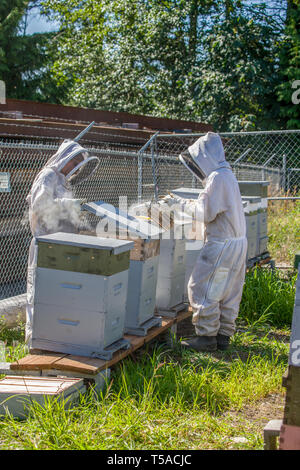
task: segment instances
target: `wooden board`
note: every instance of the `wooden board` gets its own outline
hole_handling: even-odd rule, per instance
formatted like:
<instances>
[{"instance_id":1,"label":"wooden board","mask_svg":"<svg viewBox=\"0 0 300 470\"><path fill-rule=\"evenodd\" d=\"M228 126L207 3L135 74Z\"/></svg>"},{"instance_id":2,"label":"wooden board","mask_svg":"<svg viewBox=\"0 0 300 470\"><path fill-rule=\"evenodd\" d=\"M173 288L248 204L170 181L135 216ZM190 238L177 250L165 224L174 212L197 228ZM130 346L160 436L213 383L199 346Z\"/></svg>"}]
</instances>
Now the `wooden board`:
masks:
<instances>
[{"instance_id":1,"label":"wooden board","mask_svg":"<svg viewBox=\"0 0 300 470\"><path fill-rule=\"evenodd\" d=\"M63 371L63 370L77 372L82 374L86 374L95 375L101 370L107 368L107 361L97 358L86 357L80 356L71 355L67 355L63 357L56 362L55 363L55 369Z\"/></svg>"},{"instance_id":2,"label":"wooden board","mask_svg":"<svg viewBox=\"0 0 300 470\"><path fill-rule=\"evenodd\" d=\"M151 328L145 337L130 335L125 335L124 338L129 340L131 344L130 348L126 350L120 350L115 352L111 360L107 361L97 358L78 356L66 354L54 353L36 350L31 350L29 355L11 364L11 369L20 371L39 370L47 370L52 369L90 375L95 375L101 371L113 366L139 348L170 328L173 325L192 315L192 311L189 309L178 314L176 318L163 317L161 326Z\"/></svg>"},{"instance_id":3,"label":"wooden board","mask_svg":"<svg viewBox=\"0 0 300 470\"><path fill-rule=\"evenodd\" d=\"M145 337L141 336L130 335L126 335L125 334L124 339L128 340L131 344L131 352L132 352L139 348L143 346L145 342Z\"/></svg>"},{"instance_id":4,"label":"wooden board","mask_svg":"<svg viewBox=\"0 0 300 470\"><path fill-rule=\"evenodd\" d=\"M173 318L164 317L162 321L162 323L161 327L154 327L150 329L146 337L145 338L145 343L149 342L150 341L157 336L165 331L173 325L175 319Z\"/></svg>"},{"instance_id":5,"label":"wooden board","mask_svg":"<svg viewBox=\"0 0 300 470\"><path fill-rule=\"evenodd\" d=\"M23 358L15 362L10 365L11 370L34 370L49 369L53 369L56 362L63 358L67 354L55 353L50 353L52 354L42 352L44 354L30 354Z\"/></svg>"},{"instance_id":6,"label":"wooden board","mask_svg":"<svg viewBox=\"0 0 300 470\"><path fill-rule=\"evenodd\" d=\"M191 316L193 313L192 309L190 306L189 309L187 311L179 312L176 318L174 318L175 322L177 323L187 318L191 317Z\"/></svg>"}]
</instances>

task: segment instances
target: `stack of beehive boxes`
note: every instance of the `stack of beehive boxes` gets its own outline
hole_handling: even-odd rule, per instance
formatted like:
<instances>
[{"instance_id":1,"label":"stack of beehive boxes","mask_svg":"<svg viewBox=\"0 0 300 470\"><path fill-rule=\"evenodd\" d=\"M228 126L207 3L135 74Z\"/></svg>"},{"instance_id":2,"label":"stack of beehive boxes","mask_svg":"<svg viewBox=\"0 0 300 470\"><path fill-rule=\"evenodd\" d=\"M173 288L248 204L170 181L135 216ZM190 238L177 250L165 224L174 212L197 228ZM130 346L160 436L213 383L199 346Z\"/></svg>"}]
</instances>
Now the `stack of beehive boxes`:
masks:
<instances>
[{"instance_id":1,"label":"stack of beehive boxes","mask_svg":"<svg viewBox=\"0 0 300 470\"><path fill-rule=\"evenodd\" d=\"M103 218L101 227L99 226L96 230L99 235L117 239L124 238L132 241L133 245L130 251L130 260L126 309L125 322L125 332L131 334L145 336L151 327L161 325L161 319L155 316L156 293L160 247L160 230L150 224L144 219L133 216L101 201L86 203L82 208L98 217ZM104 219L108 221L107 228L103 222ZM107 231L102 231L106 227Z\"/></svg>"},{"instance_id":2,"label":"stack of beehive boxes","mask_svg":"<svg viewBox=\"0 0 300 470\"><path fill-rule=\"evenodd\" d=\"M195 222L194 217L190 222L185 225L184 234L185 232L185 271L184 294L184 301L188 303L188 288L187 288L189 280L195 266L196 261L204 242L202 235L197 233L195 229ZM182 187L174 190L170 193L175 196L184 200L189 201L193 204L197 200L203 189L195 188L186 188ZM195 218L195 211L193 215Z\"/></svg>"},{"instance_id":3,"label":"stack of beehive boxes","mask_svg":"<svg viewBox=\"0 0 300 470\"><path fill-rule=\"evenodd\" d=\"M32 339L32 348L110 359L116 350L131 346L123 337L126 308L129 262L129 253L134 243L121 240L104 239L83 235L64 233L57 233L37 238L38 250L37 264L34 289L34 309Z\"/></svg>"},{"instance_id":4,"label":"stack of beehive boxes","mask_svg":"<svg viewBox=\"0 0 300 470\"><path fill-rule=\"evenodd\" d=\"M268 203L267 194L269 182L265 181L239 181L239 185L242 197L242 199L248 201L252 200L252 216L251 221L247 221L249 209L249 205L247 204L245 212L247 224L247 230L248 244L250 239L250 247L248 246L248 250L249 254L248 259L261 255L267 252L268 246L268 230L267 226L268 220L267 214L268 208ZM252 223L257 225L256 236L254 234L254 227L250 228ZM249 226L250 231L248 234L248 227Z\"/></svg>"},{"instance_id":5,"label":"stack of beehive boxes","mask_svg":"<svg viewBox=\"0 0 300 470\"><path fill-rule=\"evenodd\" d=\"M161 229L160 240L160 252L157 277L156 298L156 310L160 315L175 317L179 311L184 308L185 261L186 257L185 246L185 240L182 235L184 231L185 220L175 220L176 215L172 206L172 199L168 197L149 205L148 211L148 215L152 223Z\"/></svg>"},{"instance_id":6,"label":"stack of beehive boxes","mask_svg":"<svg viewBox=\"0 0 300 470\"><path fill-rule=\"evenodd\" d=\"M259 215L261 207L261 198L253 196L242 196L242 200L246 203L244 210L246 222L246 229L248 245L247 256L247 260L252 259L256 257L259 253Z\"/></svg>"},{"instance_id":7,"label":"stack of beehive boxes","mask_svg":"<svg viewBox=\"0 0 300 470\"><path fill-rule=\"evenodd\" d=\"M156 294L160 247L160 240L142 239L134 241L134 247L131 251L127 303L126 309L125 332L145 336L151 327L161 325L161 319L155 316Z\"/></svg>"}]
</instances>

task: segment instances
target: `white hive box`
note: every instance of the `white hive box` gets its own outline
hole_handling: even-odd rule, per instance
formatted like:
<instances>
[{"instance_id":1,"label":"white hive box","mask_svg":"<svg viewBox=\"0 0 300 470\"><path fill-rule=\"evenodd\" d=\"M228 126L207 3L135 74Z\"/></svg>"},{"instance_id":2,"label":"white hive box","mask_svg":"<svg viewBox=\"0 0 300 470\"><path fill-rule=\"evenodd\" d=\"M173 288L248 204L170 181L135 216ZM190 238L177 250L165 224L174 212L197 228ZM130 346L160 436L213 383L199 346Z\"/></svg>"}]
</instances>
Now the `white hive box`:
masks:
<instances>
[{"instance_id":1,"label":"white hive box","mask_svg":"<svg viewBox=\"0 0 300 470\"><path fill-rule=\"evenodd\" d=\"M178 188L171 191L171 194L175 194L174 195L184 199L198 199L198 198L202 191L203 193L203 189L197 188L191 188L181 187L183 188Z\"/></svg>"},{"instance_id":2,"label":"white hive box","mask_svg":"<svg viewBox=\"0 0 300 470\"><path fill-rule=\"evenodd\" d=\"M107 234L111 237L117 238L126 236L130 237L134 237L133 241L134 245L130 253L130 260L127 297L125 321L125 332L131 334L144 336L152 326L161 326L161 318L155 316L155 299L159 258L160 240L161 230L144 220L138 218L107 204L101 201L84 204L83 209L88 211L99 217L105 217L110 221L115 223L113 232L109 230Z\"/></svg>"},{"instance_id":3,"label":"white hive box","mask_svg":"<svg viewBox=\"0 0 300 470\"><path fill-rule=\"evenodd\" d=\"M110 359L115 351L121 348L129 347L129 343L123 339L126 307L129 261L129 254L133 242L73 234L58 233L37 238L38 250L38 256L35 283L33 329L31 346L38 349Z\"/></svg>"},{"instance_id":4,"label":"white hive box","mask_svg":"<svg viewBox=\"0 0 300 470\"><path fill-rule=\"evenodd\" d=\"M248 259L254 258L255 256L259 256L267 251L268 240L267 221L267 199L265 198L263 199L257 196L242 196L242 200L246 201L247 205L245 209L244 208L245 213L247 229L248 249Z\"/></svg>"},{"instance_id":5,"label":"white hive box","mask_svg":"<svg viewBox=\"0 0 300 470\"><path fill-rule=\"evenodd\" d=\"M151 326L161 326L161 320L154 316L155 314L156 293L158 269L159 259L159 255L143 260L130 260L130 264L128 290L125 332L138 335L145 335Z\"/></svg>"},{"instance_id":6,"label":"white hive box","mask_svg":"<svg viewBox=\"0 0 300 470\"><path fill-rule=\"evenodd\" d=\"M267 198L262 198L261 203L261 207L258 214L258 238L259 250L259 254L262 254L267 251L268 247L268 202Z\"/></svg>"},{"instance_id":7,"label":"white hive box","mask_svg":"<svg viewBox=\"0 0 300 470\"><path fill-rule=\"evenodd\" d=\"M171 314L172 310L178 307L180 308L184 301L185 276L186 268L185 264L186 262L185 239L179 240L175 238L174 240L172 230L170 234L164 234L164 237L168 235L171 238L163 238L160 245L160 255L158 271L158 277L156 293L156 307L159 313L166 315Z\"/></svg>"},{"instance_id":8,"label":"white hive box","mask_svg":"<svg viewBox=\"0 0 300 470\"><path fill-rule=\"evenodd\" d=\"M242 201L247 204L244 208L245 217L246 221L246 232L248 243L247 259L249 260L254 258L261 253L259 253L259 239L258 224L259 212L261 208L261 198L254 196L242 196Z\"/></svg>"},{"instance_id":9,"label":"white hive box","mask_svg":"<svg viewBox=\"0 0 300 470\"><path fill-rule=\"evenodd\" d=\"M268 187L270 183L267 181L238 181L239 185L242 196L246 196L249 197L253 196L261 198L261 204L258 213L258 218L257 225L258 230L256 246L256 255L260 255L267 251L268 239L267 221L268 195Z\"/></svg>"},{"instance_id":10,"label":"white hive box","mask_svg":"<svg viewBox=\"0 0 300 470\"><path fill-rule=\"evenodd\" d=\"M188 234L188 230L185 230L186 236L185 250L186 254L185 269L185 274L184 291L183 298L184 302L188 302L188 297L187 286L191 275L196 263L200 251L203 246L204 242L203 240L195 239L190 239ZM199 196L203 191L203 189L197 188L189 188L183 187L171 191L171 195L172 194L183 199L190 200L198 200ZM196 236L196 234L192 232L193 228L193 224L192 221L189 225L190 231L190 235Z\"/></svg>"},{"instance_id":11,"label":"white hive box","mask_svg":"<svg viewBox=\"0 0 300 470\"><path fill-rule=\"evenodd\" d=\"M185 267L186 265L185 274L184 299L185 302L188 302L188 288L187 290L188 283L195 266L198 257L201 249L202 249L204 242L201 240L192 240L186 242L186 262Z\"/></svg>"},{"instance_id":12,"label":"white hive box","mask_svg":"<svg viewBox=\"0 0 300 470\"><path fill-rule=\"evenodd\" d=\"M37 403L43 407L50 400L63 400L67 408L78 396L86 391L83 379L77 378L55 378L43 377L21 376L5 376L0 382L0 415L4 415L9 412L12 416L25 419L28 414L30 405Z\"/></svg>"}]
</instances>

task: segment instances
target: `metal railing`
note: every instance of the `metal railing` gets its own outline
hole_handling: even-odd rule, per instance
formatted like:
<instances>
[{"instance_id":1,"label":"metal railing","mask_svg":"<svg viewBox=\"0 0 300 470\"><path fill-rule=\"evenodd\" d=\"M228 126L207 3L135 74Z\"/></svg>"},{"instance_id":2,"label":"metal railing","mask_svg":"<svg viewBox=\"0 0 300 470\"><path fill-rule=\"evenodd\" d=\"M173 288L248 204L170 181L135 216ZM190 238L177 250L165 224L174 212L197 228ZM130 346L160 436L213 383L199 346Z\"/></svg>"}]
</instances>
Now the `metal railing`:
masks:
<instances>
[{"instance_id":1,"label":"metal railing","mask_svg":"<svg viewBox=\"0 0 300 470\"><path fill-rule=\"evenodd\" d=\"M90 179L86 181L75 190L75 198L84 198L89 201L102 199L115 206L119 206L119 197L126 196L128 205L144 200L148 200L167 194L170 190L180 187L201 187L201 185L178 160L179 153L184 150L202 134L163 134L157 133L141 147L130 143L98 143L84 146L100 159L100 165ZM26 289L27 260L31 234L26 216L27 210L26 197L30 190L35 176L58 148L58 140L54 140L49 143L49 138L36 140L26 137L22 141L18 140L10 140L0 137L0 299L24 293ZM221 133L227 158L239 180L270 180L270 196L276 196L288 191L299 195L300 185L300 131L273 131L275 132L235 133Z\"/></svg>"}]
</instances>

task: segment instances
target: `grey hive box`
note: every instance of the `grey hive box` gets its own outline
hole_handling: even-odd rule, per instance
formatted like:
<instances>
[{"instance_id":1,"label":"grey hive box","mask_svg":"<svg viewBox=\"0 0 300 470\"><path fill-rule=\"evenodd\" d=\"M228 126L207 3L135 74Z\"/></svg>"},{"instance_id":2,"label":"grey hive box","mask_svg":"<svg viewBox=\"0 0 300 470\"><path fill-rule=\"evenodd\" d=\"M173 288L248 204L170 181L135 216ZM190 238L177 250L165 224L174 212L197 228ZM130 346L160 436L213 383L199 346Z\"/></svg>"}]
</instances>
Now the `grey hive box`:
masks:
<instances>
[{"instance_id":1,"label":"grey hive box","mask_svg":"<svg viewBox=\"0 0 300 470\"><path fill-rule=\"evenodd\" d=\"M175 239L171 229L169 233L165 234L166 238L161 239L159 264L158 271L158 277L156 293L156 306L158 313L167 316L175 316L177 308L182 310L184 299L186 264L186 251L185 247L186 243L186 239Z\"/></svg>"},{"instance_id":2,"label":"grey hive box","mask_svg":"<svg viewBox=\"0 0 300 470\"><path fill-rule=\"evenodd\" d=\"M47 402L50 400L64 401L65 408L69 406L78 398L80 394L84 393L86 390L83 379L77 378L55 378L43 377L21 376L5 376L0 382L0 415L5 415L9 413L14 417L25 419L28 415L30 405L37 403L42 406L47 406Z\"/></svg>"},{"instance_id":3,"label":"grey hive box","mask_svg":"<svg viewBox=\"0 0 300 470\"><path fill-rule=\"evenodd\" d=\"M84 204L83 209L88 211L99 217L105 217L110 221L115 222L113 226L115 230L112 233L108 228L107 236L117 238L120 237L130 237L134 236L133 242L133 246L130 252L130 259L125 319L125 333L141 336L145 336L150 328L157 326L161 326L161 318L155 316L155 299L160 247L160 239L161 230L144 220L135 217L110 205L106 204L102 201Z\"/></svg>"},{"instance_id":4,"label":"grey hive box","mask_svg":"<svg viewBox=\"0 0 300 470\"><path fill-rule=\"evenodd\" d=\"M187 288L189 280L197 260L198 256L203 245L203 240L191 239L187 236L186 238L185 251L185 277L184 286L183 301L186 302L188 301L188 295ZM197 200L204 189L196 188L191 188L181 187L171 191L171 195L172 194L183 199ZM192 233L192 222L191 225L191 235ZM197 235L194 233L195 236L193 238Z\"/></svg>"},{"instance_id":5,"label":"grey hive box","mask_svg":"<svg viewBox=\"0 0 300 470\"><path fill-rule=\"evenodd\" d=\"M31 348L39 349L86 356L92 356L104 359L111 359L113 353L122 348L127 348L131 345L123 338L125 317L128 280L128 273L130 261L129 254L133 246L132 242L83 235L64 233L56 233L50 235L37 237L38 252L35 282L33 327Z\"/></svg>"},{"instance_id":6,"label":"grey hive box","mask_svg":"<svg viewBox=\"0 0 300 470\"><path fill-rule=\"evenodd\" d=\"M257 196L263 198L267 198L268 192L269 181L238 181L239 186L241 195L244 196Z\"/></svg>"},{"instance_id":7,"label":"grey hive box","mask_svg":"<svg viewBox=\"0 0 300 470\"><path fill-rule=\"evenodd\" d=\"M185 275L184 298L184 302L188 302L188 283L189 281L194 268L201 249L202 249L203 245L203 241L201 240L192 240L186 242L186 252Z\"/></svg>"},{"instance_id":8,"label":"grey hive box","mask_svg":"<svg viewBox=\"0 0 300 470\"><path fill-rule=\"evenodd\" d=\"M183 235L183 228L186 224L185 220L174 222L174 213L169 205L162 200L149 206L147 212L148 216L151 220L153 225L162 228L160 236L160 251L157 278L156 297L156 309L158 313L167 316L175 317L179 311L183 310L185 306L183 302L185 274L185 239Z\"/></svg>"},{"instance_id":9,"label":"grey hive box","mask_svg":"<svg viewBox=\"0 0 300 470\"><path fill-rule=\"evenodd\" d=\"M246 223L246 234L248 243L247 256L248 260L255 258L258 254L259 247L258 234L258 216L259 210L261 206L261 198L256 196L242 196L243 205L246 202L246 206L244 207L244 211Z\"/></svg>"},{"instance_id":10,"label":"grey hive box","mask_svg":"<svg viewBox=\"0 0 300 470\"><path fill-rule=\"evenodd\" d=\"M255 196L261 198L261 205L258 212L257 223L257 230L256 255L260 255L267 251L268 236L267 221L267 213L268 201L267 199L268 195L268 191L269 181L238 181L240 190L242 196Z\"/></svg>"},{"instance_id":11,"label":"grey hive box","mask_svg":"<svg viewBox=\"0 0 300 470\"><path fill-rule=\"evenodd\" d=\"M264 253L267 251L268 238L267 233L267 219L266 198L265 200L258 196L242 196L243 205L246 203L244 210L246 221L248 245L248 249L247 258L251 259Z\"/></svg>"},{"instance_id":12,"label":"grey hive box","mask_svg":"<svg viewBox=\"0 0 300 470\"><path fill-rule=\"evenodd\" d=\"M171 191L171 194L175 194L174 195L184 199L198 199L198 198L202 191L203 193L203 189L197 188L192 188L180 187L182 188L178 188Z\"/></svg>"}]
</instances>

